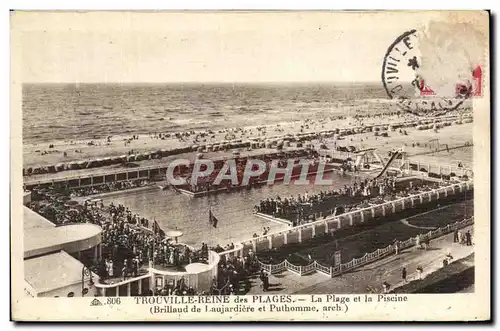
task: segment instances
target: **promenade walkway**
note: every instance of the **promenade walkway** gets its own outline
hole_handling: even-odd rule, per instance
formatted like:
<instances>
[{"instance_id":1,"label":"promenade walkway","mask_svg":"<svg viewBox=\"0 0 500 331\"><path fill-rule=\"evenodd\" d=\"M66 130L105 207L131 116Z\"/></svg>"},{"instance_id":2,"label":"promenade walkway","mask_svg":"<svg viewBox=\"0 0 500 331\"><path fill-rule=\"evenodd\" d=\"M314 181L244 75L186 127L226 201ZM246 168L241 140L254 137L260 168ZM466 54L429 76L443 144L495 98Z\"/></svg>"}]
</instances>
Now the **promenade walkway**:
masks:
<instances>
[{"instance_id":1,"label":"promenade walkway","mask_svg":"<svg viewBox=\"0 0 500 331\"><path fill-rule=\"evenodd\" d=\"M389 257L375 262L346 273L338 277L330 278L320 273L315 273L301 277L288 271L278 274L272 275L269 280L271 285L269 294L273 293L302 294L324 294L328 293L343 294L372 293L383 293L382 282L388 282L393 287L402 285L401 272L402 268L406 266L408 282L418 276L416 270L419 265L423 268L423 277L439 269L445 256L449 253L453 256L453 261L464 258L473 253L475 247L453 243L453 232L431 241L431 248L427 250L411 248ZM250 279L252 286L248 294L263 294L259 279ZM467 227L460 231L472 230L472 227Z\"/></svg>"}]
</instances>

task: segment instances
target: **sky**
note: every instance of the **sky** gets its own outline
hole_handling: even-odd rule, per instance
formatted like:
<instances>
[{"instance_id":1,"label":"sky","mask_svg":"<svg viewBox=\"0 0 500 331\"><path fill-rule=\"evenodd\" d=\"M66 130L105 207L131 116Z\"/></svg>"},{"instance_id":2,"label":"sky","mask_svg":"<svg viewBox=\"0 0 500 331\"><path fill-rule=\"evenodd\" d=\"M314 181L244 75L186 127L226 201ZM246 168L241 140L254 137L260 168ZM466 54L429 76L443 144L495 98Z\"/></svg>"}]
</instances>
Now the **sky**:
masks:
<instances>
[{"instance_id":1,"label":"sky","mask_svg":"<svg viewBox=\"0 0 500 331\"><path fill-rule=\"evenodd\" d=\"M128 13L124 12L64 13L26 13L18 12L11 16L12 44L21 60L20 71L23 82L47 83L98 82L149 83L164 82L369 82L380 81L383 58L388 47L402 33L423 24L423 16L427 19L433 15L375 13L287 12L247 13L243 12L231 13Z\"/></svg>"}]
</instances>

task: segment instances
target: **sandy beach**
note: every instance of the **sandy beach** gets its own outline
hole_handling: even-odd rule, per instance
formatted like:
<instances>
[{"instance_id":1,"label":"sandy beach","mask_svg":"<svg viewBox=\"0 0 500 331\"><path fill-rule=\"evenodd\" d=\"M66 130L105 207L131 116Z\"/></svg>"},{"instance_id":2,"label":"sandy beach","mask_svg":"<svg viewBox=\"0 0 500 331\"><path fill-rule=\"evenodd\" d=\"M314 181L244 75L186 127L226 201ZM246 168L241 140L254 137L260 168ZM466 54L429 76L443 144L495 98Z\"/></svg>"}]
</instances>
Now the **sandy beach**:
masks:
<instances>
[{"instance_id":1,"label":"sandy beach","mask_svg":"<svg viewBox=\"0 0 500 331\"><path fill-rule=\"evenodd\" d=\"M108 138L83 141L56 141L49 143L25 143L23 147L24 167L45 166L74 161L89 160L101 158L156 151L160 149L169 149L196 145L211 144L227 140L234 140L238 139L245 140L257 138L263 140L274 137L289 134L294 135L298 133L315 133L326 130L340 129L355 126L393 123L419 119L419 117L406 113L398 115L388 115L356 119L352 117L347 117L340 119L309 120L303 121L292 121L266 126L251 126L221 130L192 131L179 138L174 133L162 139L154 138L154 133L147 135L137 135L135 140L129 136L113 136ZM351 144L363 148L373 147L383 148L396 146L412 140L412 136L400 136L395 132L389 139L385 138L372 139L373 133L358 134L346 140ZM470 136L471 132L466 130L463 139L456 140L456 133L448 139L446 134L435 133L431 130L424 131L408 130L407 131L416 131L414 141L435 139L439 135L440 144L448 144L453 147L460 141L466 139L465 134ZM445 127L443 132L447 133ZM54 145L50 149L49 145Z\"/></svg>"}]
</instances>

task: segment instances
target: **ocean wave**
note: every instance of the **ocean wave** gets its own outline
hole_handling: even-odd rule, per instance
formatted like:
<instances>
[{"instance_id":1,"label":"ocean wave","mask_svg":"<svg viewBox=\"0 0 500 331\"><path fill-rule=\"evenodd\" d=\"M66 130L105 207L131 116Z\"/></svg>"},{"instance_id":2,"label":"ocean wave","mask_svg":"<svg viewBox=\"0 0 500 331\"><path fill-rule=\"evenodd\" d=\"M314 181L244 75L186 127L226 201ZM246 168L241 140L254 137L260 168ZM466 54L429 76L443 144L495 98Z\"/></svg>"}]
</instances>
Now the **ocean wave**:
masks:
<instances>
[{"instance_id":1,"label":"ocean wave","mask_svg":"<svg viewBox=\"0 0 500 331\"><path fill-rule=\"evenodd\" d=\"M350 86L312 85L281 85L235 84L152 84L146 85L120 84L41 85L23 85L23 138L29 142L50 141L69 138L79 140L100 136L188 130L201 130L224 126L241 126L249 123L249 115L253 126L282 122L284 117L297 116L297 111L307 113L310 118L327 116L329 112L338 113L343 111L332 107L342 106L338 103L342 100L367 99L385 99L385 92L381 86L366 86L358 84ZM314 110L322 103L329 109Z\"/></svg>"}]
</instances>

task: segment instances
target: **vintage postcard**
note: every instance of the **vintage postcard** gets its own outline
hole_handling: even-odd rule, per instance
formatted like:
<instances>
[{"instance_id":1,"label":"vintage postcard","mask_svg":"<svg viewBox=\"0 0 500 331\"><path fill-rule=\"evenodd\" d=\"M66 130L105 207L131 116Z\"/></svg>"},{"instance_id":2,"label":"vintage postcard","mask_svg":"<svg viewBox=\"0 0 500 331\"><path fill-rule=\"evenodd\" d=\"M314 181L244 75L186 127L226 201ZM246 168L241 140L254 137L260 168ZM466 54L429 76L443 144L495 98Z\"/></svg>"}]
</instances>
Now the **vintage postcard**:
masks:
<instances>
[{"instance_id":1,"label":"vintage postcard","mask_svg":"<svg viewBox=\"0 0 500 331\"><path fill-rule=\"evenodd\" d=\"M383 11L337 12L333 11L121 12L58 12L12 11L11 16L11 166L11 244L12 266L11 318L16 321L482 321L490 319L490 17L488 11Z\"/></svg>"}]
</instances>

